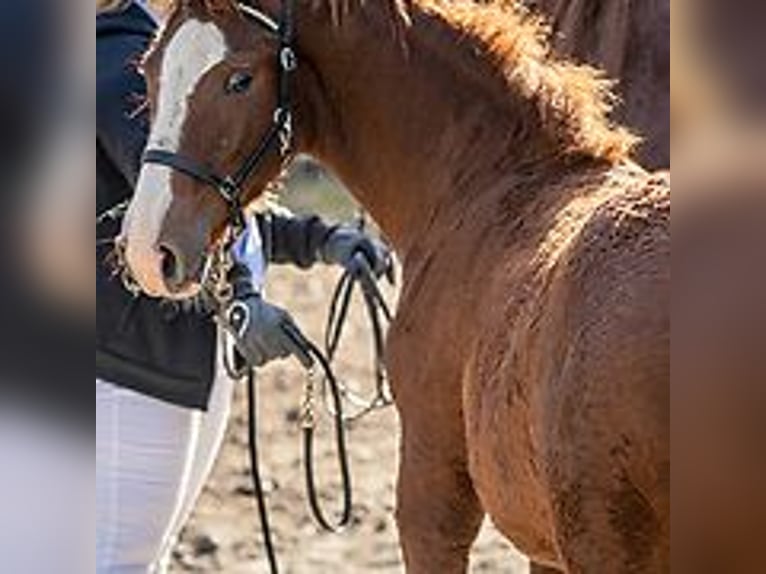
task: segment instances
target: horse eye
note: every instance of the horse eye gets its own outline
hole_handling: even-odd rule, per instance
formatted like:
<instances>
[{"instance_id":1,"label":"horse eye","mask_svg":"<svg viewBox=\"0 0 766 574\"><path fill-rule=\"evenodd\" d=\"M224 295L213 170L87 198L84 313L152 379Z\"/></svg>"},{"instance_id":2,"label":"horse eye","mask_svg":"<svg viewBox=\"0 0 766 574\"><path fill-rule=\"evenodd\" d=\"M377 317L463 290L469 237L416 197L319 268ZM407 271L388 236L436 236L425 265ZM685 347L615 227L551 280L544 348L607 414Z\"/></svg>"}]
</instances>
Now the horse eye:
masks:
<instances>
[{"instance_id":1,"label":"horse eye","mask_svg":"<svg viewBox=\"0 0 766 574\"><path fill-rule=\"evenodd\" d=\"M251 86L253 79L251 75L245 72L236 72L231 75L227 81L225 89L227 93L242 93L247 91Z\"/></svg>"}]
</instances>

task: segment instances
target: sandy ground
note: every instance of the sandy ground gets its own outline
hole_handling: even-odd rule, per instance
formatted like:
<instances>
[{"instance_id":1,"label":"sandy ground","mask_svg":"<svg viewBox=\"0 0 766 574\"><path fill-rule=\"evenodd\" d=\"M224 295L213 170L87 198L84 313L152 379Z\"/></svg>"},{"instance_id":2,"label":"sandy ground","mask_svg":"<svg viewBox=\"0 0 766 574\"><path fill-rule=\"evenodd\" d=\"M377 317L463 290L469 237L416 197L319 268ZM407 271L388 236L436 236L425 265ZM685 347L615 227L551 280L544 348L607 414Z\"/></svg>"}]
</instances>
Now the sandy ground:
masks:
<instances>
[{"instance_id":1,"label":"sandy ground","mask_svg":"<svg viewBox=\"0 0 766 574\"><path fill-rule=\"evenodd\" d=\"M323 534L311 520L305 500L299 426L297 416L304 376L292 363L281 363L260 372L261 433L262 465L267 484L271 516L283 572L290 574L352 574L370 572L388 574L404 572L393 519L394 487L397 463L398 420L394 409L374 414L354 425L349 432L355 500L354 525L341 535ZM252 495L246 446L246 423L244 393L240 392L226 442L215 470L175 553L171 572L266 573L268 569L260 545L260 531ZM292 310L307 333L319 342L328 302L338 272L322 268L305 275L291 270L275 269L271 272L271 298ZM487 524L474 550L472 572L511 574L527 572L526 561ZM363 385L370 382L368 335L361 316L358 312L351 320L338 370L345 380ZM318 455L326 492L332 492L336 475L326 416L320 427Z\"/></svg>"}]
</instances>

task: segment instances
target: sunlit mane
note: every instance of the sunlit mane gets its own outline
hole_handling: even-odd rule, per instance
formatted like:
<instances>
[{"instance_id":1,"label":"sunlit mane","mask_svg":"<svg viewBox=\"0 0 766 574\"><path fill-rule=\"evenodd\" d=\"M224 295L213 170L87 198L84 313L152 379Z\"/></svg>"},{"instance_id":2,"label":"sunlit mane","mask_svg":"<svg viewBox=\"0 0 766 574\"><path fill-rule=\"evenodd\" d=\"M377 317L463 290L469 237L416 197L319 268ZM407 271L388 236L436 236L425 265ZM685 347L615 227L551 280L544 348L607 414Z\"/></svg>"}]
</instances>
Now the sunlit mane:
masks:
<instances>
[{"instance_id":1,"label":"sunlit mane","mask_svg":"<svg viewBox=\"0 0 766 574\"><path fill-rule=\"evenodd\" d=\"M464 50L466 56L473 59L466 66L475 66L475 49L484 55L495 76L491 81L501 80L511 91L536 103L545 128L559 141L566 152L616 160L628 156L639 140L625 128L614 126L609 117L616 102L611 83L596 69L561 60L552 54L549 40L550 30L542 19L531 14L514 0L387 0L311 0L314 9L329 10L336 26L341 26L356 11L376 12L388 18L396 30L408 26L419 11L442 20L468 49ZM539 119L523 117L521 121L539 121Z\"/></svg>"},{"instance_id":2,"label":"sunlit mane","mask_svg":"<svg viewBox=\"0 0 766 574\"><path fill-rule=\"evenodd\" d=\"M612 82L606 80L600 72L588 66L576 65L557 58L551 52L548 27L540 18L529 13L517 2L501 0L482 4L472 0L416 0L419 6L443 19L466 37L474 40L473 45L484 53L509 87L535 102L547 130L559 140L567 152L580 153L617 160L629 154L637 142L637 138L625 129L613 125L608 116L617 100L612 91Z\"/></svg>"}]
</instances>

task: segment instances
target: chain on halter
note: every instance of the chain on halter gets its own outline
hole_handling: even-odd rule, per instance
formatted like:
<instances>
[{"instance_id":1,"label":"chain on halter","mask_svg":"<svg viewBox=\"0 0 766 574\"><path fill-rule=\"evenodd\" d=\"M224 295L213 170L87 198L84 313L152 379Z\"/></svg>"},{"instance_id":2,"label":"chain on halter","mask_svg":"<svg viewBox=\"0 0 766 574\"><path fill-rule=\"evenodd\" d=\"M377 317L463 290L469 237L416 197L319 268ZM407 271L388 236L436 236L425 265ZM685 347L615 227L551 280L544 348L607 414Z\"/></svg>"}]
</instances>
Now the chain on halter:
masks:
<instances>
[{"instance_id":1,"label":"chain on halter","mask_svg":"<svg viewBox=\"0 0 766 574\"><path fill-rule=\"evenodd\" d=\"M245 220L242 199L248 181L263 163L269 153L276 147L283 162L287 161L292 150L294 134L293 129L293 109L290 89L292 76L297 68L298 60L293 46L294 40L294 0L283 0L281 17L278 23L269 16L247 5L240 4L239 9L249 20L276 36L279 44L277 55L278 82L277 89L277 105L273 113L273 122L254 149L245 159L237 170L227 175L222 175L205 163L193 158L174 152L157 148L149 148L144 154L142 163L162 165L170 168L214 189L227 205L230 226L240 229L245 227Z\"/></svg>"}]
</instances>

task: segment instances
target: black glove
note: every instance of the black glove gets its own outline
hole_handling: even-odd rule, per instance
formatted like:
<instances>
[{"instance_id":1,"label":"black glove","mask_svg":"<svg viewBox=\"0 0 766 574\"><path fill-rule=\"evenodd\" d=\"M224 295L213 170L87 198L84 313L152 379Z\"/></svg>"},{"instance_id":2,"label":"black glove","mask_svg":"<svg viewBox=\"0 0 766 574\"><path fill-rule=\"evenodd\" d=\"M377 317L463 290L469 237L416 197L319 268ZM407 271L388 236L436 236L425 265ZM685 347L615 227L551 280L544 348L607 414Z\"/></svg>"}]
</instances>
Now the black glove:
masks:
<instances>
[{"instance_id":1,"label":"black glove","mask_svg":"<svg viewBox=\"0 0 766 574\"><path fill-rule=\"evenodd\" d=\"M260 367L276 359L288 358L293 354L305 367L310 368L313 362L307 350L309 345L290 316L285 310L265 302L258 294L243 300L236 300L230 304L226 312L226 326L234 338L237 350L251 367Z\"/></svg>"},{"instance_id":2,"label":"black glove","mask_svg":"<svg viewBox=\"0 0 766 574\"><path fill-rule=\"evenodd\" d=\"M393 269L393 260L391 250L380 241L368 235L357 227L343 225L334 228L327 236L320 250L323 263L337 264L342 266L353 273L358 272L356 260L356 255L360 253L364 255L366 261L376 278L391 274Z\"/></svg>"},{"instance_id":3,"label":"black glove","mask_svg":"<svg viewBox=\"0 0 766 574\"><path fill-rule=\"evenodd\" d=\"M233 336L237 350L251 367L260 367L275 359L286 358L293 355L308 369L314 363L308 352L309 344L291 317L286 311L263 300L259 294L253 291L249 283L249 270L241 265L237 265L232 272L232 284L234 288L234 298L224 312L224 327Z\"/></svg>"}]
</instances>

